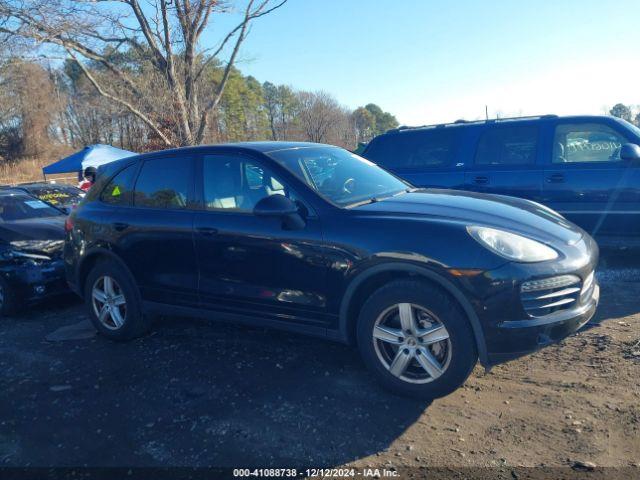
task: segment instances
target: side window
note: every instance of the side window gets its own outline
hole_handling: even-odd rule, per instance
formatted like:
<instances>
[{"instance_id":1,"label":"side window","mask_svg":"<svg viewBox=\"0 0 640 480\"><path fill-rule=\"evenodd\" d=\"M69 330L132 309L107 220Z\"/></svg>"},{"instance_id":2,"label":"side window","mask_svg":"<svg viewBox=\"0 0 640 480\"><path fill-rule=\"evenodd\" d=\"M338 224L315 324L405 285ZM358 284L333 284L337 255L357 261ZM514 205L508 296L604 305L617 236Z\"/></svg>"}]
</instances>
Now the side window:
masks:
<instances>
[{"instance_id":1,"label":"side window","mask_svg":"<svg viewBox=\"0 0 640 480\"><path fill-rule=\"evenodd\" d=\"M133 185L137 164L134 164L127 167L118 173L107 185L103 190L100 197L100 200L107 204L116 205L131 205L133 194Z\"/></svg>"},{"instance_id":2,"label":"side window","mask_svg":"<svg viewBox=\"0 0 640 480\"><path fill-rule=\"evenodd\" d=\"M135 185L134 204L141 207L165 209L183 209L187 207L187 203L190 179L191 161L190 157L166 157L157 159L145 160Z\"/></svg>"},{"instance_id":3,"label":"side window","mask_svg":"<svg viewBox=\"0 0 640 480\"><path fill-rule=\"evenodd\" d=\"M238 157L215 155L204 156L203 163L203 191L206 210L225 210L241 212L252 212L257 202L263 198L272 195L284 195L291 197L284 185L273 175L269 169L254 161Z\"/></svg>"},{"instance_id":4,"label":"side window","mask_svg":"<svg viewBox=\"0 0 640 480\"><path fill-rule=\"evenodd\" d=\"M475 161L475 165L526 165L535 163L538 139L538 128L535 126L512 126L510 127L489 128L481 135L476 152Z\"/></svg>"},{"instance_id":5,"label":"side window","mask_svg":"<svg viewBox=\"0 0 640 480\"><path fill-rule=\"evenodd\" d=\"M555 131L552 162L557 163L577 163L596 162L619 161L621 146L627 141L623 136L604 124L589 123L581 124L562 124L557 126Z\"/></svg>"},{"instance_id":6,"label":"side window","mask_svg":"<svg viewBox=\"0 0 640 480\"><path fill-rule=\"evenodd\" d=\"M408 131L390 134L375 141L367 152L366 157L384 167L391 169L399 168L418 169L441 168L450 166L454 162L456 142L459 130L451 128L410 132Z\"/></svg>"}]
</instances>

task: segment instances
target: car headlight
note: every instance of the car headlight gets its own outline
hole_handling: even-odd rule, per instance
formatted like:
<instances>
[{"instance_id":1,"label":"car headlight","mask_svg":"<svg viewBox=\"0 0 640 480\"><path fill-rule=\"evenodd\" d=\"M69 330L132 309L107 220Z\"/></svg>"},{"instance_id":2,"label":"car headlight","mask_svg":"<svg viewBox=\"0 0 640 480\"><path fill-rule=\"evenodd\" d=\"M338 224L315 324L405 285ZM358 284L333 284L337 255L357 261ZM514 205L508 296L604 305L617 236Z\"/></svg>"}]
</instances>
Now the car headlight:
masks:
<instances>
[{"instance_id":1,"label":"car headlight","mask_svg":"<svg viewBox=\"0 0 640 480\"><path fill-rule=\"evenodd\" d=\"M472 237L488 249L501 256L510 260L520 262L539 262L552 260L558 257L558 253L553 249L544 244L517 234L493 228L476 226L470 226L466 229Z\"/></svg>"},{"instance_id":2,"label":"car headlight","mask_svg":"<svg viewBox=\"0 0 640 480\"><path fill-rule=\"evenodd\" d=\"M24 252L19 250L6 250L1 254L2 258L9 259L13 259L22 258L31 260L46 261L52 260L49 256L45 255L32 253L28 252Z\"/></svg>"},{"instance_id":3,"label":"car headlight","mask_svg":"<svg viewBox=\"0 0 640 480\"><path fill-rule=\"evenodd\" d=\"M8 259L14 259L21 258L39 261L47 261L52 259L51 255L60 250L64 244L64 240L17 240L9 243L8 248L4 249L1 254L2 257Z\"/></svg>"}]
</instances>

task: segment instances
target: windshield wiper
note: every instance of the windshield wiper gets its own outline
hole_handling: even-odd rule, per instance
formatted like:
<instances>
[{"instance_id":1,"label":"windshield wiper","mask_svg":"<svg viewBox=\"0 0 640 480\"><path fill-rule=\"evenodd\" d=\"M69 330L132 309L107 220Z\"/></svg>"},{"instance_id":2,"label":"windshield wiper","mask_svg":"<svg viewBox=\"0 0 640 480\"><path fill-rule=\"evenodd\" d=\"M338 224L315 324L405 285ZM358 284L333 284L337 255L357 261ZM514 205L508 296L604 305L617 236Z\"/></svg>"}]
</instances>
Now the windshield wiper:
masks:
<instances>
[{"instance_id":1,"label":"windshield wiper","mask_svg":"<svg viewBox=\"0 0 640 480\"><path fill-rule=\"evenodd\" d=\"M351 208L368 204L374 203L399 195L403 193L409 193L413 189L409 189L405 190L402 190L398 192L391 194L384 195L371 197L348 205L344 208Z\"/></svg>"},{"instance_id":2,"label":"windshield wiper","mask_svg":"<svg viewBox=\"0 0 640 480\"><path fill-rule=\"evenodd\" d=\"M352 208L372 203L379 201L379 197L373 197L349 204L346 205L345 208Z\"/></svg>"}]
</instances>

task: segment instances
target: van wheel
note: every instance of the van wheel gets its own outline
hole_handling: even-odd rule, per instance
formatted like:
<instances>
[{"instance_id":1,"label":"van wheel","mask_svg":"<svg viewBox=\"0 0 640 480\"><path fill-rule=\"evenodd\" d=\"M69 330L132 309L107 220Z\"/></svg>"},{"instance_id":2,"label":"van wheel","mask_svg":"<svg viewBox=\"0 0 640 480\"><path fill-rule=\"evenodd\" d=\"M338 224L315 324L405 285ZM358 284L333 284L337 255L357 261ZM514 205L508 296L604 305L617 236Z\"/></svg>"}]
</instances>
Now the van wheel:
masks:
<instances>
[{"instance_id":1,"label":"van wheel","mask_svg":"<svg viewBox=\"0 0 640 480\"><path fill-rule=\"evenodd\" d=\"M459 305L442 290L426 282L414 280L398 280L390 283L376 291L364 304L360 313L357 328L358 347L365 362L383 386L395 393L423 399L432 399L448 395L463 384L475 366L478 357L472 330Z\"/></svg>"},{"instance_id":2,"label":"van wheel","mask_svg":"<svg viewBox=\"0 0 640 480\"><path fill-rule=\"evenodd\" d=\"M97 263L90 272L85 283L85 300L92 323L99 333L113 340L127 340L141 336L149 330L151 321L142 314L140 297L139 292L129 273L121 266L113 261L106 260Z\"/></svg>"}]
</instances>

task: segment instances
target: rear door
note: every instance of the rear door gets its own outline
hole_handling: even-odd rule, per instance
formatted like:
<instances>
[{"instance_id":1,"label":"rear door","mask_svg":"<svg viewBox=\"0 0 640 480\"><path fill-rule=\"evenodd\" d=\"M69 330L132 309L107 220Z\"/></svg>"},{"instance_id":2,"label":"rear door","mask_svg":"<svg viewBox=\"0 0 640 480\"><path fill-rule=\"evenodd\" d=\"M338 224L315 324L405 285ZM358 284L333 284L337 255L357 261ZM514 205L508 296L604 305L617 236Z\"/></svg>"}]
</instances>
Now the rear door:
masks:
<instances>
[{"instance_id":1,"label":"rear door","mask_svg":"<svg viewBox=\"0 0 640 480\"><path fill-rule=\"evenodd\" d=\"M373 140L371 144L364 153L365 157L418 187L459 188L464 184L464 164L456 161L462 128L453 126L409 130L405 130L380 136Z\"/></svg>"},{"instance_id":2,"label":"rear door","mask_svg":"<svg viewBox=\"0 0 640 480\"><path fill-rule=\"evenodd\" d=\"M553 140L548 153L549 160L544 169L544 202L594 236L640 236L640 165L620 160L620 147L625 143L638 141L615 121L604 119L570 120L559 120L550 125L550 136Z\"/></svg>"},{"instance_id":3,"label":"rear door","mask_svg":"<svg viewBox=\"0 0 640 480\"><path fill-rule=\"evenodd\" d=\"M144 300L161 303L191 305L197 303L197 269L193 239L193 226L194 210L190 207L193 194L193 158L185 154L146 159L140 166L133 191L115 178L102 192L103 202L118 204L118 208L109 209L108 225L118 252L132 272L140 289Z\"/></svg>"},{"instance_id":4,"label":"rear door","mask_svg":"<svg viewBox=\"0 0 640 480\"><path fill-rule=\"evenodd\" d=\"M504 123L488 124L483 128L477 129L474 143L476 146L465 175L465 189L474 191L519 197L536 201L540 201L542 193L542 177L543 173L539 158L540 152L541 130L538 124L534 122L526 122L510 123L505 121Z\"/></svg>"}]
</instances>

